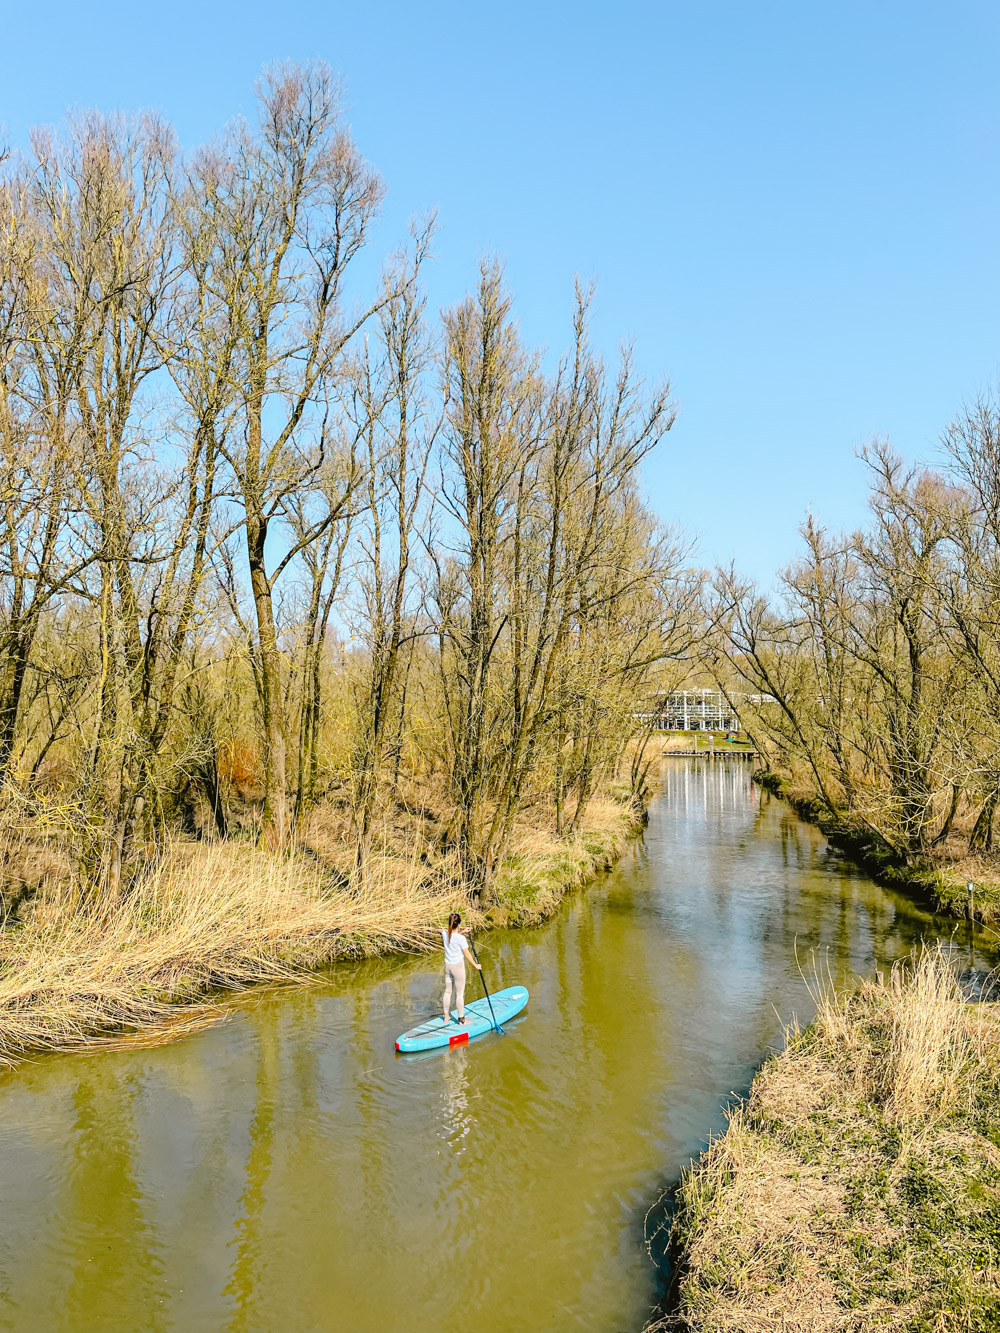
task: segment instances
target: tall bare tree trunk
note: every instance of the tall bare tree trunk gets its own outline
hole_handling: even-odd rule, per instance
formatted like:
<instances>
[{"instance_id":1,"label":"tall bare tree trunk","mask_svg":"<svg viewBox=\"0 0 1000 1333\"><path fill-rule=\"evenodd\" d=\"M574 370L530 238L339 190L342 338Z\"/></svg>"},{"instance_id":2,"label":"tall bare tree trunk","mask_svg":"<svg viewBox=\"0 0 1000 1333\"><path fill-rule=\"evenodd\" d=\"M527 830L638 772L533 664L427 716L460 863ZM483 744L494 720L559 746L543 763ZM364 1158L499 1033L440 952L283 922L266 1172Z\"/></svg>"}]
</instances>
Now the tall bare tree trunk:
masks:
<instances>
[{"instance_id":1,"label":"tall bare tree trunk","mask_svg":"<svg viewBox=\"0 0 1000 1333\"><path fill-rule=\"evenodd\" d=\"M264 562L264 548L267 530L265 524L250 513L247 517L247 541L251 588L256 616L260 662L260 692L261 726L264 750L262 757L264 784L264 799L262 817L262 836L267 844L276 850L284 847L288 830L286 772L286 750L283 711L282 662L274 619L272 593Z\"/></svg>"}]
</instances>

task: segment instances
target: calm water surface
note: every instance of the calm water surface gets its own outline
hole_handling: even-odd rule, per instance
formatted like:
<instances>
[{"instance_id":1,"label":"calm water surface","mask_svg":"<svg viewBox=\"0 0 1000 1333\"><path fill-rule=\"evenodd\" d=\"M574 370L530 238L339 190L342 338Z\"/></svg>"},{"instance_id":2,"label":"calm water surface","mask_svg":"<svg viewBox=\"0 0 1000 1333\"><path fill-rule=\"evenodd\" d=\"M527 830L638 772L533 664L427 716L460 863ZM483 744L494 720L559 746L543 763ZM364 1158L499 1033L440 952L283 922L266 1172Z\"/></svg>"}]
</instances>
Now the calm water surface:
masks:
<instances>
[{"instance_id":1,"label":"calm water surface","mask_svg":"<svg viewBox=\"0 0 1000 1333\"><path fill-rule=\"evenodd\" d=\"M334 971L327 986L244 1004L226 1024L163 1049L44 1058L0 1077L0 1327L23 1333L91 1330L278 1333L437 1333L458 1328L483 1333L635 1333L658 1298L658 1275L644 1248L644 1217L664 1186L721 1124L728 1093L743 1090L792 1013L809 1018L811 1002L796 960L826 950L834 973L867 972L906 953L933 923L927 915L858 874L783 805L751 789L745 764L668 762L645 840L598 886L570 901L555 920L535 931L496 933L481 941L481 955L494 985L525 983L533 998L504 1039L492 1034L466 1048L403 1058L393 1053L395 1035L436 1010L441 985L435 959L388 960Z\"/></svg>"}]
</instances>

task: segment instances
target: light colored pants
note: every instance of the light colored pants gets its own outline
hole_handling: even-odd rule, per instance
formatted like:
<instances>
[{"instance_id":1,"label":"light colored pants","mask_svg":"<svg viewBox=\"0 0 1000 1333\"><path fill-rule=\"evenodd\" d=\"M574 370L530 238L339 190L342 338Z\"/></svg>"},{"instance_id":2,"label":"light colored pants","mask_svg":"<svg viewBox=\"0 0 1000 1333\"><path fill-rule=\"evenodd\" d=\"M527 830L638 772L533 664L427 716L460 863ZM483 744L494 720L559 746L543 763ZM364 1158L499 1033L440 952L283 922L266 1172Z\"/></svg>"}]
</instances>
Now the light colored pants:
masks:
<instances>
[{"instance_id":1,"label":"light colored pants","mask_svg":"<svg viewBox=\"0 0 1000 1333\"><path fill-rule=\"evenodd\" d=\"M445 964L445 983L443 997L443 1009L446 1020L448 1018L453 1004L457 1009L460 1018L464 1016L464 991L466 982L464 962Z\"/></svg>"}]
</instances>

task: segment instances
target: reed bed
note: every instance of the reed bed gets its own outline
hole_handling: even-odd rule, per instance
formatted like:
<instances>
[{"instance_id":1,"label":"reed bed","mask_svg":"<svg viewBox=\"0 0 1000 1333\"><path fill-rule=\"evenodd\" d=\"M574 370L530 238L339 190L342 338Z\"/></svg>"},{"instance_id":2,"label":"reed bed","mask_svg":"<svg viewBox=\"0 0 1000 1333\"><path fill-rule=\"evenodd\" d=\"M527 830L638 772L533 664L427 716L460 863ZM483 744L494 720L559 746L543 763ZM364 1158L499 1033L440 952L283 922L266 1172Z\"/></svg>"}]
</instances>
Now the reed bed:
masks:
<instances>
[{"instance_id":1,"label":"reed bed","mask_svg":"<svg viewBox=\"0 0 1000 1333\"><path fill-rule=\"evenodd\" d=\"M702 1333L737 1333L774 1328L831 1333L906 1330L910 1333L956 1333L1000 1328L1000 1015L996 1005L966 1002L947 951L935 946L845 996L820 985L816 1019L806 1031L789 1030L786 1050L763 1066L746 1102L732 1109L726 1131L682 1180L672 1238L677 1259L677 1311L652 1327Z\"/></svg>"},{"instance_id":2,"label":"reed bed","mask_svg":"<svg viewBox=\"0 0 1000 1333\"><path fill-rule=\"evenodd\" d=\"M99 912L84 912L70 889L36 903L21 925L0 934L0 1062L11 1063L28 1051L87 1046L107 1040L108 1034L156 1028L171 1036L225 1015L219 1005L207 1002L211 993L304 979L310 970L333 959L426 948L433 940L436 923L455 901L455 889L432 880L417 859L379 858L362 887L332 887L328 876L304 857L278 859L254 848L223 845L167 859L118 903Z\"/></svg>"},{"instance_id":3,"label":"reed bed","mask_svg":"<svg viewBox=\"0 0 1000 1333\"><path fill-rule=\"evenodd\" d=\"M59 857L59 842L13 836L9 820L0 835L13 839L11 862L24 868L33 857L44 871L19 900L0 931L0 1065L14 1063L30 1052L167 1041L227 1016L226 996L253 986L306 982L328 961L431 948L448 911L459 908L468 926L533 924L550 916L566 893L614 862L639 824L629 803L599 796L592 801L584 828L571 838L558 838L526 822L515 830L510 852L495 881L493 901L482 911L468 903L455 854L434 849L441 818L417 805L385 816L363 876L349 874L353 850L345 814L332 806L317 812L298 849L282 858L235 840L216 845L176 841L152 870L116 903L88 908Z\"/></svg>"}]
</instances>

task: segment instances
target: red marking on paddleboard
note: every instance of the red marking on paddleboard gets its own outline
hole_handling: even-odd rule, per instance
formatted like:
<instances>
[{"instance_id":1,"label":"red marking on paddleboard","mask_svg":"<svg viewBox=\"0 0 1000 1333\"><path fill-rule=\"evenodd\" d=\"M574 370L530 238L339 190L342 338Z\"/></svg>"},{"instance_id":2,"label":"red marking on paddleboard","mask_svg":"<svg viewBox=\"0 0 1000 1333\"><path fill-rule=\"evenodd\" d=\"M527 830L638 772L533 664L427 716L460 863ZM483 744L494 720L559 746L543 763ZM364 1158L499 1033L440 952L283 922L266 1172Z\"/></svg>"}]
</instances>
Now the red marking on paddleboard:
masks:
<instances>
[{"instance_id":1,"label":"red marking on paddleboard","mask_svg":"<svg viewBox=\"0 0 1000 1333\"><path fill-rule=\"evenodd\" d=\"M452 1035L449 1039L449 1046L454 1046L458 1044L462 1044L468 1042L469 1038L469 1033L467 1031Z\"/></svg>"},{"instance_id":2,"label":"red marking on paddleboard","mask_svg":"<svg viewBox=\"0 0 1000 1333\"><path fill-rule=\"evenodd\" d=\"M398 1040L395 1044L395 1049L399 1052L401 1048L400 1047Z\"/></svg>"}]
</instances>

